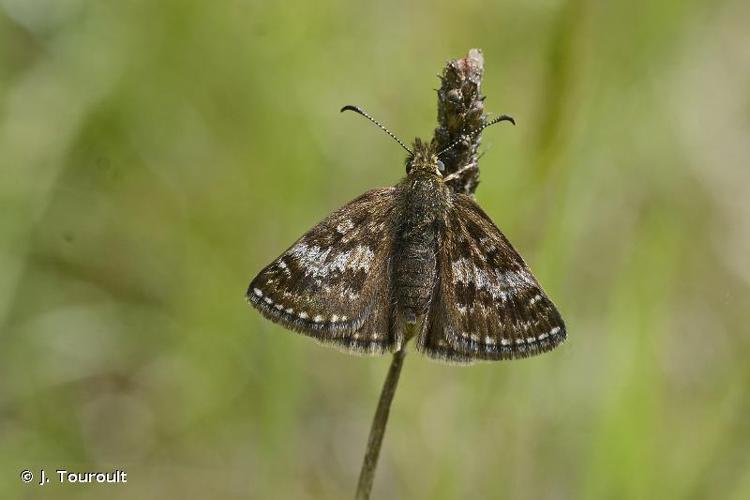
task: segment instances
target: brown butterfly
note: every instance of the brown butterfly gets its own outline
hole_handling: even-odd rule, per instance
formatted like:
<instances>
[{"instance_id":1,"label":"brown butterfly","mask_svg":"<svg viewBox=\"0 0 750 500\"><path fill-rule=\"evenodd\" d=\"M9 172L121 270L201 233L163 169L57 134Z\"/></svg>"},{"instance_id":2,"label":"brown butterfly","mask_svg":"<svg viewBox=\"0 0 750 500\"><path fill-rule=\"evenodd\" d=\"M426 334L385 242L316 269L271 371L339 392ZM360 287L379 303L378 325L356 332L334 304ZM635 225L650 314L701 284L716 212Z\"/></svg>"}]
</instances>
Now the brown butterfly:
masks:
<instances>
[{"instance_id":1,"label":"brown butterfly","mask_svg":"<svg viewBox=\"0 0 750 500\"><path fill-rule=\"evenodd\" d=\"M472 198L449 188L462 172L446 175L440 156L456 144L437 152L435 144L427 144L416 138L412 150L361 109L354 106L344 106L372 120L407 150L406 176L397 186L371 190L340 208L310 230L252 280L247 293L248 301L270 320L345 351L374 355L399 350L414 336L417 350L437 359L453 363L520 358L549 351L566 339L566 329L560 314L509 241ZM515 121L504 114L475 132L501 121Z\"/></svg>"}]
</instances>

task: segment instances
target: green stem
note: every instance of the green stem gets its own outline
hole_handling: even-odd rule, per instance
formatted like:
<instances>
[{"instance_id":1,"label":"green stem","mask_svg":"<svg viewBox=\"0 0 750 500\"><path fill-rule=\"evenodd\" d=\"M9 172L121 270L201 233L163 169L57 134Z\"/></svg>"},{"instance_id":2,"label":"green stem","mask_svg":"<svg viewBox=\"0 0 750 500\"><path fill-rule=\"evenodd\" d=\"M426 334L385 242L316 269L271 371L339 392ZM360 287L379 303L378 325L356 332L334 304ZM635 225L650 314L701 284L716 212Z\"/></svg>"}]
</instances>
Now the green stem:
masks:
<instances>
[{"instance_id":1,"label":"green stem","mask_svg":"<svg viewBox=\"0 0 750 500\"><path fill-rule=\"evenodd\" d=\"M369 500L373 483L375 471L387 423L391 405L397 386L404 358L406 353L405 348L394 353L388 373L382 389L380 397L369 435L367 447L359 478L355 500Z\"/></svg>"}]
</instances>

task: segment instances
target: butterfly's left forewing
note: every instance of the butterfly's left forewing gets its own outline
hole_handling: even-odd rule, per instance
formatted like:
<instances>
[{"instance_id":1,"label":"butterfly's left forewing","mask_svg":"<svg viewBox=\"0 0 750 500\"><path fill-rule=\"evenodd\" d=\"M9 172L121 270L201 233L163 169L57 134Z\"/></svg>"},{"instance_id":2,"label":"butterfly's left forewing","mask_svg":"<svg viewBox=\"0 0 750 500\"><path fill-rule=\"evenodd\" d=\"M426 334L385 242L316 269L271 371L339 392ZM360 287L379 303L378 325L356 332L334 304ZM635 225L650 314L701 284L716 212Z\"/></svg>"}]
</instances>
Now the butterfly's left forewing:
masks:
<instances>
[{"instance_id":1,"label":"butterfly's left forewing","mask_svg":"<svg viewBox=\"0 0 750 500\"><path fill-rule=\"evenodd\" d=\"M303 236L285 252L262 271L250 284L247 294L248 300L268 318L289 328L346 351L363 354L377 354L394 350L396 339L388 330L389 264L393 245L396 203L393 188L383 188L369 191L333 213Z\"/></svg>"},{"instance_id":2,"label":"butterfly's left forewing","mask_svg":"<svg viewBox=\"0 0 750 500\"><path fill-rule=\"evenodd\" d=\"M466 363L475 360L493 360L518 358L532 356L552 349L564 340L566 335L565 325L557 309L542 289L520 256L501 232L476 203L465 194L453 194L451 207L446 212L444 236L438 251L438 294L431 308L430 319L417 342L417 348L432 357L451 362Z\"/></svg>"}]
</instances>

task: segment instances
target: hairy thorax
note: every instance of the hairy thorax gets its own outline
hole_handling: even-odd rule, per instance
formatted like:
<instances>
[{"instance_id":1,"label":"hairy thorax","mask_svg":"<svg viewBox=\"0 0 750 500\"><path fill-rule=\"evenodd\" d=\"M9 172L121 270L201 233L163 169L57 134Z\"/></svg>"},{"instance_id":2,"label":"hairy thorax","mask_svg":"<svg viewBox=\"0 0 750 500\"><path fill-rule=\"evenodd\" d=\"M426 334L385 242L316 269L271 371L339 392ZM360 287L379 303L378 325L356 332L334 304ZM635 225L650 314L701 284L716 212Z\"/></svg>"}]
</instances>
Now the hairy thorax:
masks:
<instances>
[{"instance_id":1,"label":"hairy thorax","mask_svg":"<svg viewBox=\"0 0 750 500\"><path fill-rule=\"evenodd\" d=\"M449 199L449 193L446 186L437 176L426 174L408 177L400 186L399 200L403 217L396 236L393 266L393 272L395 305L408 323L413 323L420 317L426 314L433 295L437 274L437 246L443 230L444 215Z\"/></svg>"}]
</instances>

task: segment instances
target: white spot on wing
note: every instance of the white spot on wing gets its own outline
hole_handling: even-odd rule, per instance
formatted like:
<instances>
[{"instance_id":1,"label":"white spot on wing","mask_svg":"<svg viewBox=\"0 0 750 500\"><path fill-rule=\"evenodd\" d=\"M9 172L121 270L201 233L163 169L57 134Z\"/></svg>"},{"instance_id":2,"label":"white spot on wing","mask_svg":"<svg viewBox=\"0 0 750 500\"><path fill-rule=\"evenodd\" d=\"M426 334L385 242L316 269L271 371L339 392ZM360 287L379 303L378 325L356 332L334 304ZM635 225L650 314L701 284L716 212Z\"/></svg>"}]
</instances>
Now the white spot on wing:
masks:
<instances>
[{"instance_id":1,"label":"white spot on wing","mask_svg":"<svg viewBox=\"0 0 750 500\"><path fill-rule=\"evenodd\" d=\"M463 257L452 262L453 283L472 284L476 290L487 290L494 300L501 300L504 304L508 298L507 288L508 284L512 287L520 285L518 276L525 276L529 273L521 273L511 272L503 273L498 269L492 269L490 270L477 266L469 259Z\"/></svg>"},{"instance_id":2,"label":"white spot on wing","mask_svg":"<svg viewBox=\"0 0 750 500\"><path fill-rule=\"evenodd\" d=\"M336 231L341 234L345 234L354 227L354 225L352 221L348 219L345 219L338 224L336 228Z\"/></svg>"},{"instance_id":3,"label":"white spot on wing","mask_svg":"<svg viewBox=\"0 0 750 500\"><path fill-rule=\"evenodd\" d=\"M519 271L507 271L503 274L506 281L507 281L511 288L521 287L525 287L529 285L536 286L533 278L528 271L524 270Z\"/></svg>"},{"instance_id":4,"label":"white spot on wing","mask_svg":"<svg viewBox=\"0 0 750 500\"><path fill-rule=\"evenodd\" d=\"M331 248L323 249L317 245L309 246L304 243L298 243L287 255L297 260L307 275L316 278L323 278L335 271L343 271L348 269L369 271L374 253L368 246L358 245L345 252L333 253Z\"/></svg>"},{"instance_id":5,"label":"white spot on wing","mask_svg":"<svg viewBox=\"0 0 750 500\"><path fill-rule=\"evenodd\" d=\"M259 289L258 288L254 288L253 291L256 296L261 297L263 296L263 292Z\"/></svg>"}]
</instances>

